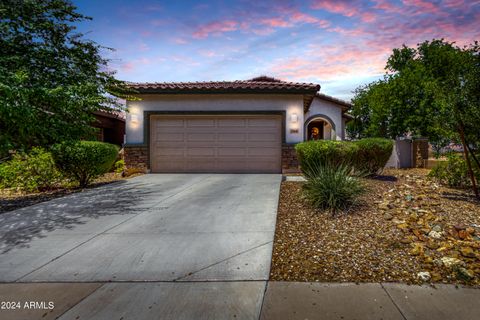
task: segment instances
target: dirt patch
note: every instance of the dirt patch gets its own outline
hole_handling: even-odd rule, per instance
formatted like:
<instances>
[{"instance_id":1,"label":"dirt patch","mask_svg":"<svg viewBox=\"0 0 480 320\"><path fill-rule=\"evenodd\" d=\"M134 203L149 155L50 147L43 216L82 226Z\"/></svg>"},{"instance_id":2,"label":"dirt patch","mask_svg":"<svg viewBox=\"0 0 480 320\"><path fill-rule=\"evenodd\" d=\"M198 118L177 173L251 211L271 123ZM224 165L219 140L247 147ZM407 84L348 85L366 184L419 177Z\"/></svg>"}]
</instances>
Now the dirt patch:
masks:
<instances>
[{"instance_id":1,"label":"dirt patch","mask_svg":"<svg viewBox=\"0 0 480 320\"><path fill-rule=\"evenodd\" d=\"M84 189L72 187L70 188L61 188L35 193L16 192L11 190L0 189L0 214L6 212L33 205L39 203L62 197L69 194L86 190ZM136 174L128 177L124 177L120 174L114 173L108 173L98 178L89 186L86 189L95 188L101 186L118 181L124 180L140 174Z\"/></svg>"},{"instance_id":2,"label":"dirt patch","mask_svg":"<svg viewBox=\"0 0 480 320\"><path fill-rule=\"evenodd\" d=\"M425 178L428 170L388 170L383 176L364 180L369 190L363 198L360 205L346 215L334 217L314 209L302 197L302 182L282 182L271 273L271 280L345 282L387 282L391 281L411 283L432 282L457 283L480 285L480 205L467 190L455 190L442 187Z\"/></svg>"}]
</instances>

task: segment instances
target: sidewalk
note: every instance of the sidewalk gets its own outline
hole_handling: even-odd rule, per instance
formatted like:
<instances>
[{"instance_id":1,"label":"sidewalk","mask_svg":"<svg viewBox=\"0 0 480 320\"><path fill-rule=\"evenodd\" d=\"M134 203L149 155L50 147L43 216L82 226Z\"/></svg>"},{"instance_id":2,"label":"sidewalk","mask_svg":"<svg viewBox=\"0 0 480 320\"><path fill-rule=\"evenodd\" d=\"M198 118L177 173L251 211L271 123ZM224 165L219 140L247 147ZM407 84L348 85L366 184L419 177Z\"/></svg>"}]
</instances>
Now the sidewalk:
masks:
<instances>
[{"instance_id":1,"label":"sidewalk","mask_svg":"<svg viewBox=\"0 0 480 320\"><path fill-rule=\"evenodd\" d=\"M399 284L340 284L284 282L268 282L266 289L264 281L230 281L226 282L123 282L97 283L16 283L0 284L0 301L20 301L22 306L19 310L0 310L0 319L78 319L248 319L358 319L386 319L471 320L479 319L480 311L480 289L458 288L452 285L438 285L434 288L426 286L411 286ZM37 309L24 309L24 301L38 302ZM54 302L54 309L48 309L48 302Z\"/></svg>"},{"instance_id":2,"label":"sidewalk","mask_svg":"<svg viewBox=\"0 0 480 320\"><path fill-rule=\"evenodd\" d=\"M380 284L340 284L284 282L269 282L262 310L261 319L354 319L379 319L392 320L396 319L461 320L471 320L480 319L480 289L464 288L457 288L453 285L438 285L434 288L427 286L419 286L388 283Z\"/></svg>"}]
</instances>

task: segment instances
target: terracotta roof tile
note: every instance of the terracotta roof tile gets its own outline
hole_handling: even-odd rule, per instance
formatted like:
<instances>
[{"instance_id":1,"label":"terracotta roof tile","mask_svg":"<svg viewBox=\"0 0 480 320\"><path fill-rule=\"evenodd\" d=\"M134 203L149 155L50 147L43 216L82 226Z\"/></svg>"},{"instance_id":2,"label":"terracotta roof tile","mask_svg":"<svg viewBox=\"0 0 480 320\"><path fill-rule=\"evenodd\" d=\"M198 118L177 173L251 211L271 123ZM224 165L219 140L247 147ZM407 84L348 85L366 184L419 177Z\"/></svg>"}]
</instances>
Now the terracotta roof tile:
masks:
<instances>
[{"instance_id":1,"label":"terracotta roof tile","mask_svg":"<svg viewBox=\"0 0 480 320\"><path fill-rule=\"evenodd\" d=\"M213 92L217 93L242 92L262 92L269 93L273 92L292 93L315 93L320 89L320 85L311 83L302 83L281 81L273 78L264 77L260 77L249 80L225 81L193 82L165 82L139 83L129 82L128 86L136 90L140 93L208 93Z\"/></svg>"},{"instance_id":2,"label":"terracotta roof tile","mask_svg":"<svg viewBox=\"0 0 480 320\"><path fill-rule=\"evenodd\" d=\"M316 93L316 95L315 96L323 100L331 101L340 105L343 106L344 112L352 107L352 105L351 103L334 97L321 93Z\"/></svg>"}]
</instances>

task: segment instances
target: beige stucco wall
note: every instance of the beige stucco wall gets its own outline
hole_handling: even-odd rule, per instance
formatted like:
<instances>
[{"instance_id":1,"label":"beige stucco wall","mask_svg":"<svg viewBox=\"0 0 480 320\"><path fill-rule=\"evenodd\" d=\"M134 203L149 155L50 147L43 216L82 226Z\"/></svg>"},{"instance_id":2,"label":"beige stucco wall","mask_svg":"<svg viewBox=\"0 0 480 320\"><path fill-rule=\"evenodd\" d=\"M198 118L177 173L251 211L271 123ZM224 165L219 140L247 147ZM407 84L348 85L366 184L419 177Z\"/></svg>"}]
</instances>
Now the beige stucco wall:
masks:
<instances>
[{"instance_id":1,"label":"beige stucco wall","mask_svg":"<svg viewBox=\"0 0 480 320\"><path fill-rule=\"evenodd\" d=\"M126 144L139 144L144 143L144 111L235 111L286 111L285 135L287 143L295 143L303 141L304 129L303 95L275 94L187 94L155 95L151 95L143 95L141 101L127 101L127 106L129 110L126 119ZM298 122L294 123L291 120L291 114L296 114L298 118ZM291 133L290 129L298 129L298 133Z\"/></svg>"},{"instance_id":2,"label":"beige stucco wall","mask_svg":"<svg viewBox=\"0 0 480 320\"><path fill-rule=\"evenodd\" d=\"M337 140L342 140L344 136L343 132L342 117L342 110L341 106L329 101L323 100L317 97L315 97L311 105L309 111L305 115L305 120L306 120L313 116L318 115L323 115L328 117L333 123L335 127L335 133L331 133L335 136L331 138Z\"/></svg>"},{"instance_id":3,"label":"beige stucco wall","mask_svg":"<svg viewBox=\"0 0 480 320\"><path fill-rule=\"evenodd\" d=\"M323 136L325 140L330 140L333 138L331 137L333 132L331 131L333 130L332 126L328 123L326 123L324 127L324 131Z\"/></svg>"}]
</instances>

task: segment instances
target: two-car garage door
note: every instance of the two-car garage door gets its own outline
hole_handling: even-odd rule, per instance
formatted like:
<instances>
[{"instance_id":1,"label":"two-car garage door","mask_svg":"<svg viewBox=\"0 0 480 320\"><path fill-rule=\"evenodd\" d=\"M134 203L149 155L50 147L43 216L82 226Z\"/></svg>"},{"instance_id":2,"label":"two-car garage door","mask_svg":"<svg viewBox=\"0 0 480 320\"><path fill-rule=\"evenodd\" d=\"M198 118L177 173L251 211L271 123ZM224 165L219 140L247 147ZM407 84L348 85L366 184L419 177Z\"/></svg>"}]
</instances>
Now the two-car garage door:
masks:
<instances>
[{"instance_id":1,"label":"two-car garage door","mask_svg":"<svg viewBox=\"0 0 480 320\"><path fill-rule=\"evenodd\" d=\"M150 167L152 172L196 172L269 173L281 173L282 115L155 115L150 117Z\"/></svg>"}]
</instances>

